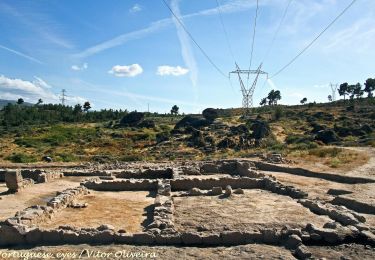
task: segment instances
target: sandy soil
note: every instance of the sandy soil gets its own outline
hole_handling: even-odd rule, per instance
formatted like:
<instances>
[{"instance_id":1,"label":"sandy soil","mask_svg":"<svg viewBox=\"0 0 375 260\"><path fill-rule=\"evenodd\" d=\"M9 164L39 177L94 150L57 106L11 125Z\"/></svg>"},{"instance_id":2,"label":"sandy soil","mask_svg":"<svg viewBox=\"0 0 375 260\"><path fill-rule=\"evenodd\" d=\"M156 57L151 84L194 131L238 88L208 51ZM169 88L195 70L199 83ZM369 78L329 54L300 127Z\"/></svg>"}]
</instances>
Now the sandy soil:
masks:
<instances>
[{"instance_id":1,"label":"sandy soil","mask_svg":"<svg viewBox=\"0 0 375 260\"><path fill-rule=\"evenodd\" d=\"M210 259L214 260L221 259L283 259L287 260L291 259L295 259L292 255L290 251L280 247L265 245L250 244L250 245L237 246L233 247L216 247L208 248L186 247L171 247L156 246L152 247L142 246L117 245L99 246L80 245L76 246L62 246L40 247L24 250L0 250L0 253L25 252L41 252L50 253L55 255L59 252L64 254L70 253L72 257L74 253L76 257L64 258L67 259L78 259L79 255L85 250L91 252L101 252L112 253L111 256L104 257L100 259L117 259L113 256L118 252L124 252L122 259L126 259L126 254L135 253L149 253L150 257L140 259L170 259L174 260L179 259ZM8 259L20 259L18 258L5 258ZM81 257L85 259L87 257ZM95 259L92 256L91 259ZM133 257L129 257L130 260Z\"/></svg>"},{"instance_id":2,"label":"sandy soil","mask_svg":"<svg viewBox=\"0 0 375 260\"><path fill-rule=\"evenodd\" d=\"M58 213L48 222L42 223L39 227L43 229L51 229L56 228L62 225L68 225L76 227L97 227L103 224L109 224L113 226L118 230L123 229L131 233L142 231L142 225L148 225L152 219L152 215L153 209L151 205L153 204L155 195L145 191L132 191L110 192L106 192L90 191L90 194L84 196L76 202L87 202L89 207L80 209L68 208L64 209Z\"/></svg>"},{"instance_id":3,"label":"sandy soil","mask_svg":"<svg viewBox=\"0 0 375 260\"><path fill-rule=\"evenodd\" d=\"M24 209L31 206L36 205L45 205L51 198L55 196L57 191L62 191L69 188L77 187L81 181L85 179L84 177L65 177L61 179L56 179L50 182L38 184L33 185L26 188L15 194L4 194L7 189L4 183L1 183L0 192L0 220L4 220L15 215L16 212Z\"/></svg>"},{"instance_id":4,"label":"sandy soil","mask_svg":"<svg viewBox=\"0 0 375 260\"><path fill-rule=\"evenodd\" d=\"M179 231L188 230L190 231L197 230L197 227L203 227L209 230L219 231L226 230L255 230L261 227L282 227L286 225L293 227L300 227L304 226L308 223L313 223L319 227L330 221L329 217L315 215L292 199L286 196L279 195L262 190L246 190L244 195L234 195L229 198L221 198L217 196L208 196L178 197L174 198L175 208L175 221L176 227Z\"/></svg>"}]
</instances>

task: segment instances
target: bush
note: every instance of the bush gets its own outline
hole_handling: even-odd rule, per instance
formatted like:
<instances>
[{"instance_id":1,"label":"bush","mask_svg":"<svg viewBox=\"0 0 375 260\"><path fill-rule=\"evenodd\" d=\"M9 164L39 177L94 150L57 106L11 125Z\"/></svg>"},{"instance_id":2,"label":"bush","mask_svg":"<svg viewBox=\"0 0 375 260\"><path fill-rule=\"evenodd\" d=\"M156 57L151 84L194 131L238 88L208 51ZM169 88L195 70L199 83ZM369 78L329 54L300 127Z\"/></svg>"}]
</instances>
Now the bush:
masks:
<instances>
[{"instance_id":1,"label":"bush","mask_svg":"<svg viewBox=\"0 0 375 260\"><path fill-rule=\"evenodd\" d=\"M38 161L36 157L35 156L22 153L14 153L6 158L6 160L8 160L14 163L31 163L36 162Z\"/></svg>"},{"instance_id":2,"label":"bush","mask_svg":"<svg viewBox=\"0 0 375 260\"><path fill-rule=\"evenodd\" d=\"M284 116L284 112L282 107L280 106L276 106L273 117L274 120L278 120L282 117Z\"/></svg>"}]
</instances>

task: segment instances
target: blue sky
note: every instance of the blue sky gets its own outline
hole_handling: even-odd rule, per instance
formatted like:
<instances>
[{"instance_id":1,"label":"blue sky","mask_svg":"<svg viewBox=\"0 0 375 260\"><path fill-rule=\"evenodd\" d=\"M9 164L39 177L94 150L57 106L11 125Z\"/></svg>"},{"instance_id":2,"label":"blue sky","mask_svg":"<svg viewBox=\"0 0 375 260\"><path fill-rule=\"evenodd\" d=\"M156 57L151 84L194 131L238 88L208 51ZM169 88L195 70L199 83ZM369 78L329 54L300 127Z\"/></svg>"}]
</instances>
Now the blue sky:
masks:
<instances>
[{"instance_id":1,"label":"blue sky","mask_svg":"<svg viewBox=\"0 0 375 260\"><path fill-rule=\"evenodd\" d=\"M67 90L69 104L82 103L88 99L95 109L112 108L145 111L149 103L151 111L168 112L173 104L177 104L182 112L198 112L207 107L240 107L242 98L238 81L234 74L229 81L211 65L194 44L161 0L111 0L105 1L83 0L40 0L36 1L16 0L0 0L0 99L14 99L22 97L27 101L34 102L41 97L46 102L58 103L61 89ZM281 90L283 104L297 104L304 96L310 101L326 101L330 92L328 84L347 82L352 83L363 82L369 77L375 77L374 65L375 55L375 4L373 0L358 0L309 50L284 71L267 82L264 77L260 77L254 96L255 106L273 88ZM311 41L352 0L292 0L285 19L268 56L264 59L289 0L259 0L259 10L252 66L254 70L263 60L263 69L273 75ZM172 9L178 14L188 30L216 65L226 74L233 69L235 60L243 70L249 68L256 0L219 0L222 16L234 57L230 53L218 12L216 0L166 0Z\"/></svg>"}]
</instances>

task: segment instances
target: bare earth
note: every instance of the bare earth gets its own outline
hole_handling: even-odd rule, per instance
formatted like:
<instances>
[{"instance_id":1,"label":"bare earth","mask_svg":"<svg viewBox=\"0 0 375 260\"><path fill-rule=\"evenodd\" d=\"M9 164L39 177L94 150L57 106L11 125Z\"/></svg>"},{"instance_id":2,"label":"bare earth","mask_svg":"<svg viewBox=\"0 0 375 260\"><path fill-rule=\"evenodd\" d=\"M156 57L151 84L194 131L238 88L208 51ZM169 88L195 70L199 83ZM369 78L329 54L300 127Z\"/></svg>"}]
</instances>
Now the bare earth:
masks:
<instances>
[{"instance_id":1,"label":"bare earth","mask_svg":"<svg viewBox=\"0 0 375 260\"><path fill-rule=\"evenodd\" d=\"M221 198L217 196L204 196L174 197L175 211L175 220L176 228L180 231L196 231L198 227L204 227L211 231L236 230L255 230L259 227L279 228L288 225L292 227L300 227L304 226L308 223L313 223L320 227L331 220L325 216L318 216L312 213L307 209L289 197L275 194L267 191L254 189L256 190L246 190L244 195L235 195L228 198Z\"/></svg>"},{"instance_id":2,"label":"bare earth","mask_svg":"<svg viewBox=\"0 0 375 260\"><path fill-rule=\"evenodd\" d=\"M131 233L142 231L142 225L147 225L150 221L148 218L148 212L152 213L152 208L150 207L154 202L154 195L144 191L132 191L110 192L106 192L90 191L90 195L86 195L76 202L87 202L89 207L80 209L70 208L64 209L58 213L48 222L41 224L39 228L46 229L50 229L57 228L62 225L68 225L80 228L85 227L91 227L95 228L103 224L109 224L115 227L116 230L123 229Z\"/></svg>"}]
</instances>

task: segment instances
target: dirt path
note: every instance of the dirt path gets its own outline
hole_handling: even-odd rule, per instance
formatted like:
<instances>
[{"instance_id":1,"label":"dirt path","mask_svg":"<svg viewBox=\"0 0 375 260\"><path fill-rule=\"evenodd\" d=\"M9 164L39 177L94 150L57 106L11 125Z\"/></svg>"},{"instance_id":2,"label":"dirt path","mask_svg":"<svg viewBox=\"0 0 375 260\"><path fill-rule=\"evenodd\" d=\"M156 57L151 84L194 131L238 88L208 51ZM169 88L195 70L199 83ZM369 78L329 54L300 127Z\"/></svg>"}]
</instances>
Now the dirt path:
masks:
<instances>
[{"instance_id":1,"label":"dirt path","mask_svg":"<svg viewBox=\"0 0 375 260\"><path fill-rule=\"evenodd\" d=\"M355 150L353 151L365 152L369 156L369 160L366 164L348 172L347 173L346 175L358 176L367 177L371 177L375 178L375 148L369 147L345 147L348 149Z\"/></svg>"}]
</instances>

